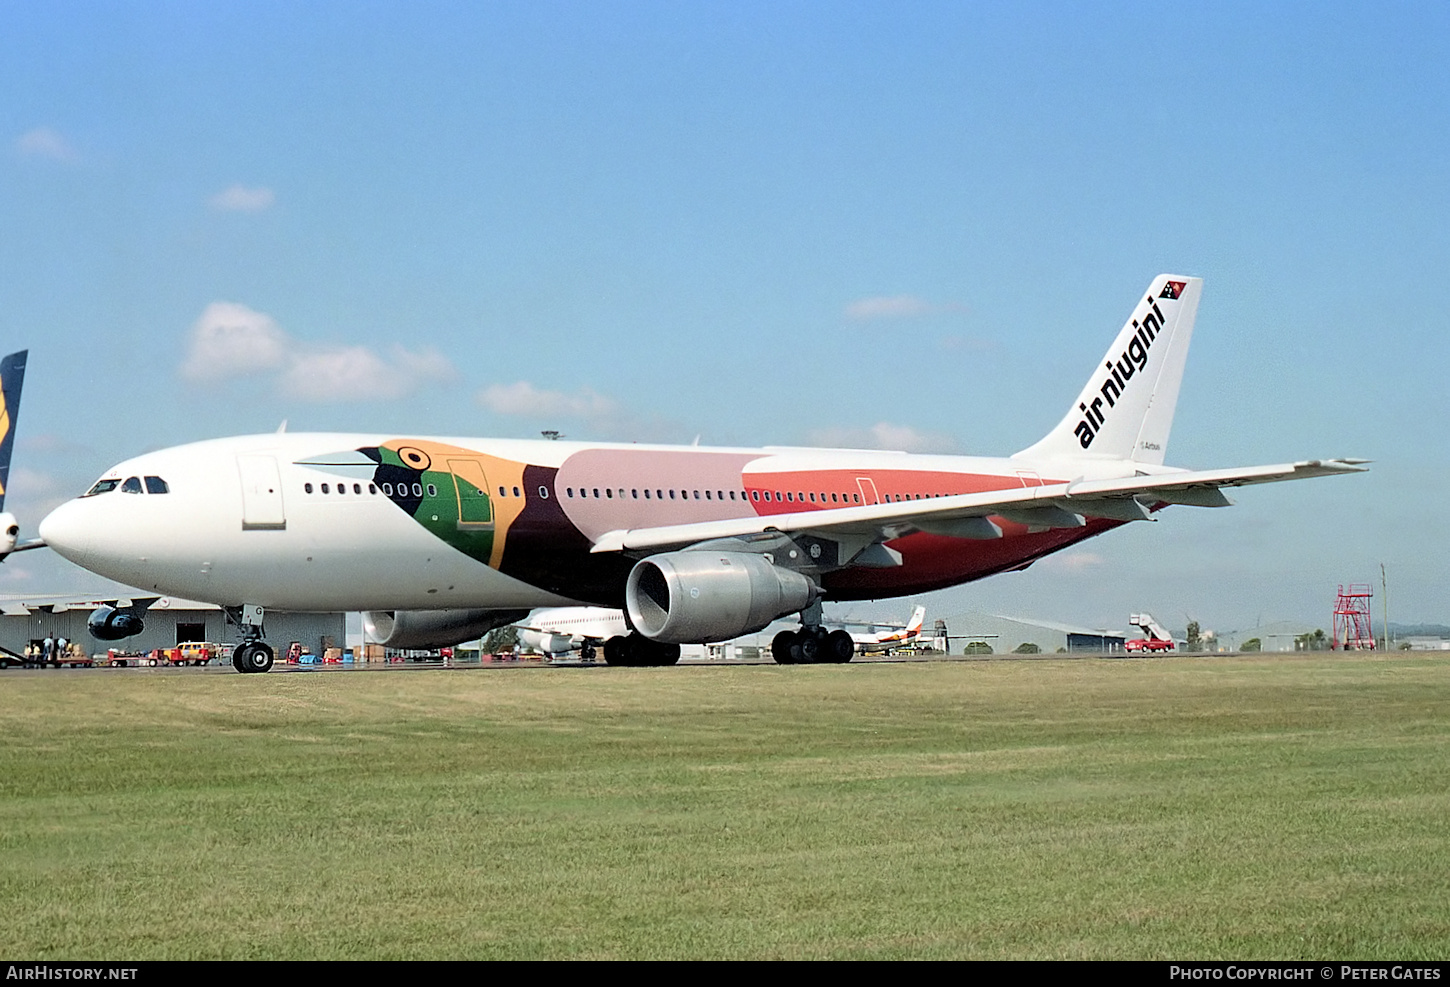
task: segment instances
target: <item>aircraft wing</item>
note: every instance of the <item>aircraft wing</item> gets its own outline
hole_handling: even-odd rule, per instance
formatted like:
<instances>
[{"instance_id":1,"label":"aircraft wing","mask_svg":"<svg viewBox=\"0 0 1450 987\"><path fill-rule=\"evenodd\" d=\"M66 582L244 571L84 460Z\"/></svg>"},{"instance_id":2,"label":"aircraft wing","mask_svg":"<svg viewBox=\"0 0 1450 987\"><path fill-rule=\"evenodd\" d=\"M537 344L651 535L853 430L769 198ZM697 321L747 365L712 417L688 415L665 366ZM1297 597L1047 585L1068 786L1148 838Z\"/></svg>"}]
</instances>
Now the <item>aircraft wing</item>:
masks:
<instances>
[{"instance_id":1,"label":"aircraft wing","mask_svg":"<svg viewBox=\"0 0 1450 987\"><path fill-rule=\"evenodd\" d=\"M1180 471L1102 480L1085 480L924 499L607 532L597 539L591 552L647 553L682 548L717 539L738 539L775 532L820 536L860 546L856 553L874 543L889 541L918 531L979 540L1001 537L1001 530L987 518L994 516L1041 528L1081 527L1085 518L1104 518L1123 521L1148 519L1150 505L1165 504L1212 507L1231 506L1223 488L1365 471L1364 460L1343 459L1202 471Z\"/></svg>"}]
</instances>

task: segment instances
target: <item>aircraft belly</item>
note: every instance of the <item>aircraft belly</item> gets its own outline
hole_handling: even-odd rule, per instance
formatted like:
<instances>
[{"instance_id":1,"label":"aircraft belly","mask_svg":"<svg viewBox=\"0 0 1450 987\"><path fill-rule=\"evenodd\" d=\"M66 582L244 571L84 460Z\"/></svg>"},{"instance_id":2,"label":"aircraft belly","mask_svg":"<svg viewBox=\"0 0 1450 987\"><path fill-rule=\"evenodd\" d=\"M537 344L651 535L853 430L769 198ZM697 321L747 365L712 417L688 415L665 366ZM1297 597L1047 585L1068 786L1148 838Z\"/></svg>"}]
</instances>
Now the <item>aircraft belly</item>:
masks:
<instances>
[{"instance_id":1,"label":"aircraft belly","mask_svg":"<svg viewBox=\"0 0 1450 987\"><path fill-rule=\"evenodd\" d=\"M955 586L1019 567L1126 523L1102 519L1089 519L1085 527L1031 532L1022 526L1003 521L1004 537L990 541L976 541L919 533L887 543L902 554L903 565L888 569L852 568L826 574L822 581L830 599L845 601L911 595Z\"/></svg>"}]
</instances>

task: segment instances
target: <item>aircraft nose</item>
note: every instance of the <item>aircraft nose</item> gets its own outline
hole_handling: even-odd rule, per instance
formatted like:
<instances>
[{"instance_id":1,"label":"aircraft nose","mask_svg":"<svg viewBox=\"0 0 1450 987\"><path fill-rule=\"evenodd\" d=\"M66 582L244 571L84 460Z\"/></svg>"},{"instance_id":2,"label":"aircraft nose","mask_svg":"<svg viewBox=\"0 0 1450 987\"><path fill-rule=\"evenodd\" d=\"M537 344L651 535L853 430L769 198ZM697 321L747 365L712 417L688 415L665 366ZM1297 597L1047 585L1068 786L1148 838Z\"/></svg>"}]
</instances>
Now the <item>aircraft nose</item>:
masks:
<instances>
[{"instance_id":1,"label":"aircraft nose","mask_svg":"<svg viewBox=\"0 0 1450 987\"><path fill-rule=\"evenodd\" d=\"M41 521L38 530L40 536L52 550L74 563L82 564L90 550L92 541L84 507L79 501L70 501L56 508Z\"/></svg>"}]
</instances>

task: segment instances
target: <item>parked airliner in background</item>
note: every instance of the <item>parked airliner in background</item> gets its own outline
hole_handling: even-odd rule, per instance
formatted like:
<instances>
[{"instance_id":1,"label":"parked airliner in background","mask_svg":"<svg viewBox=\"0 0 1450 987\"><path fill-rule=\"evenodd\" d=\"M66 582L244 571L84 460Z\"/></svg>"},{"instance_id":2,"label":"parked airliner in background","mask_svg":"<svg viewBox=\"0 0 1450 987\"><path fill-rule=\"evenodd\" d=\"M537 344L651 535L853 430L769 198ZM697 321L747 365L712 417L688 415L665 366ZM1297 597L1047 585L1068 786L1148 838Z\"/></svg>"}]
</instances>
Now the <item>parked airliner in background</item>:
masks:
<instances>
[{"instance_id":1,"label":"parked airliner in background","mask_svg":"<svg viewBox=\"0 0 1450 987\"><path fill-rule=\"evenodd\" d=\"M403 648L455 643L522 619L533 608L587 604L624 609L631 629L611 650L624 665L673 662L681 644L728 640L798 612L802 624L773 649L781 663L850 659L851 635L822 628L820 603L915 595L1012 570L1169 505L1227 507L1226 487L1361 471L1362 460L1330 460L1202 471L1167 468L1164 457L1201 290L1199 278L1163 275L1155 278L1061 422L1040 441L1006 459L809 448L713 448L381 435L271 434L201 442L142 455L111 467L83 496L59 506L42 523L39 534L57 553L96 573L144 591L221 604L242 630L233 662L240 671L266 672L274 660L262 627L265 610L366 610L384 645ZM125 612L104 616L112 628Z\"/></svg>"},{"instance_id":2,"label":"parked airliner in background","mask_svg":"<svg viewBox=\"0 0 1450 987\"><path fill-rule=\"evenodd\" d=\"M614 651L622 645L630 630L623 610L597 607L564 607L537 610L517 624L519 643L527 649L550 655L563 655L578 650L585 661L594 661L598 647L604 648L606 661L612 664L620 663ZM911 646L919 637L924 620L925 606L917 606L907 624L873 633L850 633L855 653L874 653ZM782 641L783 648L788 648L791 641ZM822 621L826 624L841 623L834 621ZM793 632L780 632L787 636Z\"/></svg>"},{"instance_id":3,"label":"parked airliner in background","mask_svg":"<svg viewBox=\"0 0 1450 987\"><path fill-rule=\"evenodd\" d=\"M548 655L560 655L579 650L584 661L594 661L597 647L606 647L606 661L618 663L611 651L619 645L608 645L610 641L622 642L629 633L624 613L618 609L585 606L539 609L515 625L519 628L518 640L523 647Z\"/></svg>"}]
</instances>

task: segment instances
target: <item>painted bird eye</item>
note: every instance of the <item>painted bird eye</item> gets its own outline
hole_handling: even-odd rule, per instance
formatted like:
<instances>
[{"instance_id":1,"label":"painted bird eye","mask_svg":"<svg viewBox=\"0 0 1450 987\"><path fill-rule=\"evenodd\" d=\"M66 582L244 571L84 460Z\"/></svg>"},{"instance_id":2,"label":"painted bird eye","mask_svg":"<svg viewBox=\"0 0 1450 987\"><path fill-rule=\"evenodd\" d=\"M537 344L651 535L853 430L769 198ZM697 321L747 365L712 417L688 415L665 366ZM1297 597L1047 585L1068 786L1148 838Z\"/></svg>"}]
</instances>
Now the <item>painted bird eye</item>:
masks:
<instances>
[{"instance_id":1,"label":"painted bird eye","mask_svg":"<svg viewBox=\"0 0 1450 987\"><path fill-rule=\"evenodd\" d=\"M431 465L431 459L426 452L415 447L403 447L398 450L398 455L402 462L412 469L425 470Z\"/></svg>"}]
</instances>

